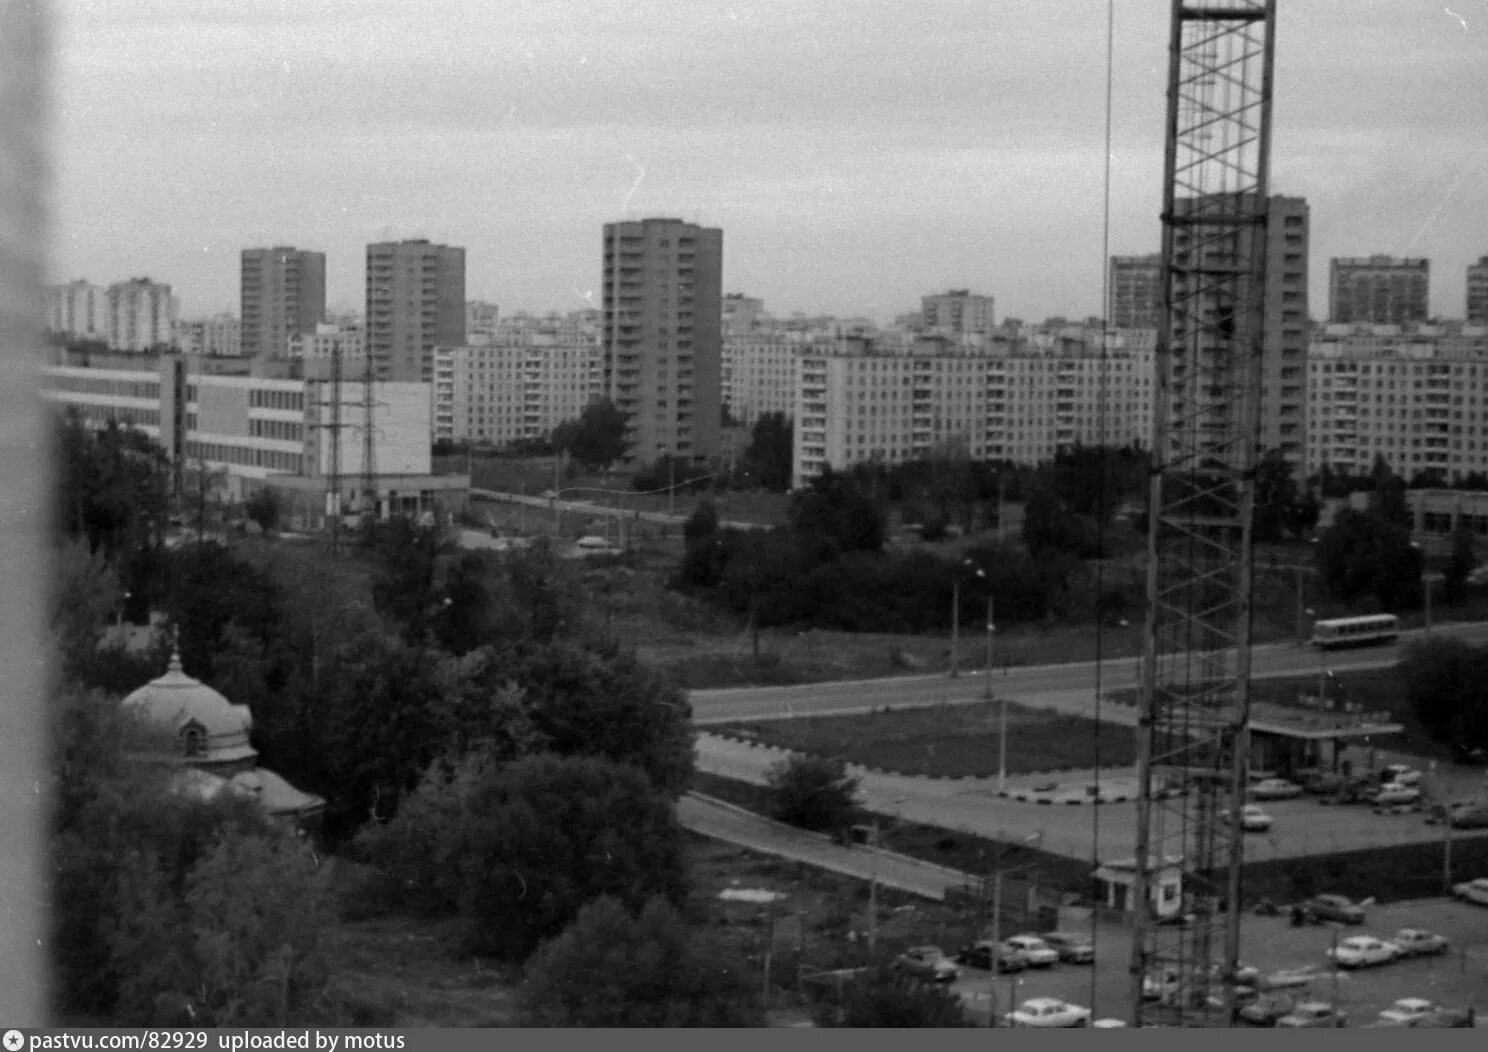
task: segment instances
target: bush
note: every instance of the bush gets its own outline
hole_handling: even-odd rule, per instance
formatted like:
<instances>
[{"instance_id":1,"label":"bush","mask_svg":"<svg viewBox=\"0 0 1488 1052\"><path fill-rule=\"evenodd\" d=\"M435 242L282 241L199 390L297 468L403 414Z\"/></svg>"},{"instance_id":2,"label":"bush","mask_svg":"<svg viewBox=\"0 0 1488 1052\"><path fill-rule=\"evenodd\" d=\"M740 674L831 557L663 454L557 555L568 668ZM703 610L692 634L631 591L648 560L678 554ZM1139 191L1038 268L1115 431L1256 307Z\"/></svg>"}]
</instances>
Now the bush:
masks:
<instances>
[{"instance_id":1,"label":"bush","mask_svg":"<svg viewBox=\"0 0 1488 1052\"><path fill-rule=\"evenodd\" d=\"M764 1014L753 974L706 932L692 929L664 898L648 900L638 918L633 918L617 900L606 896L585 905L568 928L541 948L530 963L520 997L520 1021L523 1026L564 1027L751 1027L764 1026Z\"/></svg>"},{"instance_id":2,"label":"bush","mask_svg":"<svg viewBox=\"0 0 1488 1052\"><path fill-rule=\"evenodd\" d=\"M856 807L855 799L859 783L858 777L848 774L845 762L839 759L794 756L776 765L769 774L768 781L774 795L771 813L777 820L806 829L821 831L837 831L849 826Z\"/></svg>"},{"instance_id":3,"label":"bush","mask_svg":"<svg viewBox=\"0 0 1488 1052\"><path fill-rule=\"evenodd\" d=\"M897 974L890 966L881 966L855 979L847 986L840 1003L822 1002L813 1012L813 1020L821 1027L880 1028L964 1028L973 1026L966 1016L963 1002L956 993L939 985L913 980Z\"/></svg>"}]
</instances>

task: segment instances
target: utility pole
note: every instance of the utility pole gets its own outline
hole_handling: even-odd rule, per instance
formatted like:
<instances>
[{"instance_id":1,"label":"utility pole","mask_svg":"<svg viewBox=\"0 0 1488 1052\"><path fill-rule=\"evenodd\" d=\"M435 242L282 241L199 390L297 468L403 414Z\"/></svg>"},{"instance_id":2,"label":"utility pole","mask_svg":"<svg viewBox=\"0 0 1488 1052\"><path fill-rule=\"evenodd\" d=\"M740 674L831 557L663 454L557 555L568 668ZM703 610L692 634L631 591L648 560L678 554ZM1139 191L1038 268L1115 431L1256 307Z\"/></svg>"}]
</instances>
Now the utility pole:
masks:
<instances>
[{"instance_id":1,"label":"utility pole","mask_svg":"<svg viewBox=\"0 0 1488 1052\"><path fill-rule=\"evenodd\" d=\"M953 581L953 597L951 613L951 641L949 665L949 678L958 678L959 620L960 593L958 576Z\"/></svg>"},{"instance_id":2,"label":"utility pole","mask_svg":"<svg viewBox=\"0 0 1488 1052\"><path fill-rule=\"evenodd\" d=\"M991 985L989 999L989 1027L998 1026L998 987L999 967L1002 952L1001 943L1002 886L1003 873L1000 863L994 874L991 935L992 945L989 963L991 971Z\"/></svg>"}]
</instances>

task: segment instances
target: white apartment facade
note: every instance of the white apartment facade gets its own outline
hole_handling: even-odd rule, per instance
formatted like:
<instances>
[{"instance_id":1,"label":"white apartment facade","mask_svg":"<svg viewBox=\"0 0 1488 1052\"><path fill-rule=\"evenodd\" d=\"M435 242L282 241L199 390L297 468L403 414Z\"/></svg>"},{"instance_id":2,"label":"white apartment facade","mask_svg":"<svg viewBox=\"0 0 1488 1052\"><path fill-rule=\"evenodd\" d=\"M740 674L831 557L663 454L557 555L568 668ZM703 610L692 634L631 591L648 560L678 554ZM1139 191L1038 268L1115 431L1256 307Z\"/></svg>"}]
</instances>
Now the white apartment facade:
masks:
<instances>
[{"instance_id":1,"label":"white apartment facade","mask_svg":"<svg viewBox=\"0 0 1488 1052\"><path fill-rule=\"evenodd\" d=\"M242 352L240 319L229 313L221 313L208 318L177 321L174 346L184 354L215 357L240 357Z\"/></svg>"},{"instance_id":2,"label":"white apartment facade","mask_svg":"<svg viewBox=\"0 0 1488 1052\"><path fill-rule=\"evenodd\" d=\"M83 280L78 280L67 284L48 287L46 327L52 332L81 340L107 340L107 289Z\"/></svg>"},{"instance_id":3,"label":"white apartment facade","mask_svg":"<svg viewBox=\"0 0 1488 1052\"><path fill-rule=\"evenodd\" d=\"M552 315L538 317L520 314L500 319L493 333L474 336L462 347L440 348L436 354L433 412L435 438L503 446L517 441L543 439L562 422L578 418L591 399L599 393L599 329L590 318Z\"/></svg>"},{"instance_id":4,"label":"white apartment facade","mask_svg":"<svg viewBox=\"0 0 1488 1052\"><path fill-rule=\"evenodd\" d=\"M1467 327L1451 333L1429 326L1329 326L1314 337L1309 362L1309 475L1325 466L1354 475L1369 471L1378 456L1407 481L1422 471L1440 471L1449 483L1468 474L1488 471L1488 327Z\"/></svg>"},{"instance_id":5,"label":"white apartment facade","mask_svg":"<svg viewBox=\"0 0 1488 1052\"><path fill-rule=\"evenodd\" d=\"M797 356L803 353L827 353L832 345L826 342L808 342L787 338L784 334L763 330L725 332L721 376L723 403L735 423L751 428L764 414L776 412L793 418L796 408Z\"/></svg>"},{"instance_id":6,"label":"white apartment facade","mask_svg":"<svg viewBox=\"0 0 1488 1052\"><path fill-rule=\"evenodd\" d=\"M163 346L169 346L174 336L178 306L169 285L153 282L145 277L109 285L105 295L105 338L110 348L123 351L140 352Z\"/></svg>"}]
</instances>

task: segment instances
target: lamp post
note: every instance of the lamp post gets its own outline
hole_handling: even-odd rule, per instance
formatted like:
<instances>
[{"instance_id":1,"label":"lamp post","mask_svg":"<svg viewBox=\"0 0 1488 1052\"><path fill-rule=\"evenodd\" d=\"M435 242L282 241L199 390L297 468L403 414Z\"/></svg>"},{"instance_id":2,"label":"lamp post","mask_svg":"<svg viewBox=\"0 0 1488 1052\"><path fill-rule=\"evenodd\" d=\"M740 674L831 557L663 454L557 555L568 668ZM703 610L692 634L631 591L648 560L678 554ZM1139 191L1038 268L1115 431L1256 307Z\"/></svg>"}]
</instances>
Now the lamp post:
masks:
<instances>
[{"instance_id":1,"label":"lamp post","mask_svg":"<svg viewBox=\"0 0 1488 1052\"><path fill-rule=\"evenodd\" d=\"M960 601L960 595L959 576L953 578L953 591L951 615L951 642L949 664L949 678L956 678L958 674L959 619Z\"/></svg>"},{"instance_id":2,"label":"lamp post","mask_svg":"<svg viewBox=\"0 0 1488 1052\"><path fill-rule=\"evenodd\" d=\"M1437 761L1431 760L1429 767L1429 774L1434 790L1434 794L1438 799L1442 808L1443 842L1443 882L1444 894L1450 895L1452 890L1452 803L1444 785L1445 780L1439 772Z\"/></svg>"},{"instance_id":3,"label":"lamp post","mask_svg":"<svg viewBox=\"0 0 1488 1052\"><path fill-rule=\"evenodd\" d=\"M1001 867L1001 859L1012 846L1040 844L1044 833L1040 832L1023 838L1017 845L1011 845L998 855L998 863L993 873L993 891L991 929L991 953L989 961L991 972L991 984L989 1002L989 1027L997 1027L997 990L1001 949L1001 928L1003 876L1036 863L1027 863L1023 865L1007 868Z\"/></svg>"}]
</instances>

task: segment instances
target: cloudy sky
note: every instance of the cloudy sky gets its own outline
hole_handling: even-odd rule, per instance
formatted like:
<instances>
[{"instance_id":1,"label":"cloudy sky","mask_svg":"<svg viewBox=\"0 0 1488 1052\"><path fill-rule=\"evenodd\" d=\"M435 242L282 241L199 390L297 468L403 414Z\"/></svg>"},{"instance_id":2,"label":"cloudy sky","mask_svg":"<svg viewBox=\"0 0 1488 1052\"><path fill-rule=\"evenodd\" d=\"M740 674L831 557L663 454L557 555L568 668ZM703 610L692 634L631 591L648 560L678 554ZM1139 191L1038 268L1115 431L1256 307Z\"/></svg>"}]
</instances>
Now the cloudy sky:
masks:
<instances>
[{"instance_id":1,"label":"cloudy sky","mask_svg":"<svg viewBox=\"0 0 1488 1052\"><path fill-rule=\"evenodd\" d=\"M996 296L999 317L1098 314L1101 297L1106 2L1085 0L59 0L53 6L53 279L106 283L141 274L173 284L187 317L237 308L238 251L281 243L327 252L331 307L361 307L365 242L418 236L467 247L467 294L512 311L572 310L598 301L600 230L604 222L663 214L724 228L724 288L763 297L771 311L869 315L885 322L933 290L960 286ZM1305 196L1312 206L1312 314L1325 314L1328 258L1382 252L1431 258L1433 312L1461 317L1465 265L1488 253L1488 0L1280 0L1272 191ZM1168 2L1116 0L1110 252L1151 252L1158 248Z\"/></svg>"}]
</instances>

